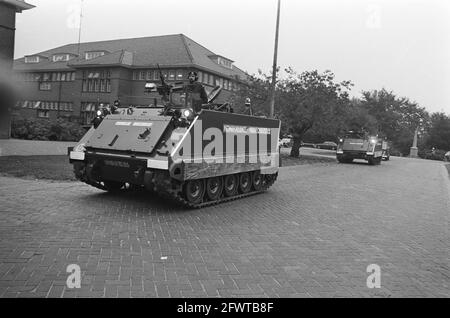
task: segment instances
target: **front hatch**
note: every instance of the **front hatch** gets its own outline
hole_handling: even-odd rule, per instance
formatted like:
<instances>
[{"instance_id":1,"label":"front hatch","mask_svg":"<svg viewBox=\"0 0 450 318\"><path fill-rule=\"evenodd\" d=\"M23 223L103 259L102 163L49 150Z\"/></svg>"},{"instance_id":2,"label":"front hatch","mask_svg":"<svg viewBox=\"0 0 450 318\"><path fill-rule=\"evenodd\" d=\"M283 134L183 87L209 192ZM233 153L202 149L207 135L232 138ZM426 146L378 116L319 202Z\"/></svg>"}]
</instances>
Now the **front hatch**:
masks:
<instances>
[{"instance_id":1,"label":"front hatch","mask_svg":"<svg viewBox=\"0 0 450 318\"><path fill-rule=\"evenodd\" d=\"M126 117L108 116L102 122L91 137L86 143L86 147L98 148L99 149L125 151L151 153L158 143L161 137L166 130L171 120L170 118L165 117L131 119Z\"/></svg>"}]
</instances>

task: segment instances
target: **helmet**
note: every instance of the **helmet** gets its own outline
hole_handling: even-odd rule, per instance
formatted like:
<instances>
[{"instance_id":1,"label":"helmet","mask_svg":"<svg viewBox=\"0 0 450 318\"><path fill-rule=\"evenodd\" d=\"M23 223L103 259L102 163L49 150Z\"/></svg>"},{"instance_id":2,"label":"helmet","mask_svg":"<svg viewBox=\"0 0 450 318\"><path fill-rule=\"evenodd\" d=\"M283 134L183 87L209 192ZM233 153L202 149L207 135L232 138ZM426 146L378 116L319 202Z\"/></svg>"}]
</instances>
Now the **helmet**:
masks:
<instances>
[{"instance_id":1,"label":"helmet","mask_svg":"<svg viewBox=\"0 0 450 318\"><path fill-rule=\"evenodd\" d=\"M190 71L188 74L188 78L191 78L189 77L194 76L196 82L198 80L198 76L197 72L193 71Z\"/></svg>"}]
</instances>

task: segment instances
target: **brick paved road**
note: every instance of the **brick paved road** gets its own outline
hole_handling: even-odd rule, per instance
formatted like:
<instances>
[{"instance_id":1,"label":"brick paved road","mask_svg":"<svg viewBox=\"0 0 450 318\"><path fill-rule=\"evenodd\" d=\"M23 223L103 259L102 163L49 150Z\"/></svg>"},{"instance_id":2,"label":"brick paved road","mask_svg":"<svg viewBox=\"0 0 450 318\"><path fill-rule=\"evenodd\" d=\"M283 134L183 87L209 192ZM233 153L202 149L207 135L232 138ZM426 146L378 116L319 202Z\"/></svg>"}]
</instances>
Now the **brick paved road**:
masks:
<instances>
[{"instance_id":1,"label":"brick paved road","mask_svg":"<svg viewBox=\"0 0 450 318\"><path fill-rule=\"evenodd\" d=\"M444 167L441 163L396 158L379 166L369 166L365 164L340 165L336 164L303 166L283 168L276 184L268 193L201 210L185 210L156 199L136 194L110 195L79 183L57 183L7 178L0 178L0 296L5 297L193 297L200 296L273 297L360 296L364 297L433 296L449 297L450 272L449 267L449 181ZM66 266L74 262L82 268L82 288L77 290L66 289ZM367 266L373 262L381 267L381 289L366 288Z\"/></svg>"}]
</instances>

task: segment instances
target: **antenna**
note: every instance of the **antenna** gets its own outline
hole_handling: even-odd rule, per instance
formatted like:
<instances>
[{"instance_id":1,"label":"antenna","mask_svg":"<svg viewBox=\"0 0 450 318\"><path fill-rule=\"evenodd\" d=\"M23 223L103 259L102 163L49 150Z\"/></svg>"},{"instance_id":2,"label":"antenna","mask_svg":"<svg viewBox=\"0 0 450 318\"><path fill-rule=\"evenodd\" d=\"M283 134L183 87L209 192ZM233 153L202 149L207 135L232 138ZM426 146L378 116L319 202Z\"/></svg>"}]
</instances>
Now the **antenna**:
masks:
<instances>
[{"instance_id":1,"label":"antenna","mask_svg":"<svg viewBox=\"0 0 450 318\"><path fill-rule=\"evenodd\" d=\"M81 0L80 7L80 22L79 27L78 44L78 58L80 55L80 49L81 39L82 27L83 9L83 4L84 0Z\"/></svg>"}]
</instances>

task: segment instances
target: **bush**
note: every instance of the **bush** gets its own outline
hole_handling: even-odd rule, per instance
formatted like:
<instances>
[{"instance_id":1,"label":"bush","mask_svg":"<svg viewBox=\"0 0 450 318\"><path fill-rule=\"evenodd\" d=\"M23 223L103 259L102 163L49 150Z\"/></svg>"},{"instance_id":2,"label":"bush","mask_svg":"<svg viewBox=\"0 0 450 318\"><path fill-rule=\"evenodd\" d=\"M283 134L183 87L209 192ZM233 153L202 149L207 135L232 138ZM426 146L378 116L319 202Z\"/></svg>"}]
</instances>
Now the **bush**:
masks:
<instances>
[{"instance_id":1,"label":"bush","mask_svg":"<svg viewBox=\"0 0 450 318\"><path fill-rule=\"evenodd\" d=\"M52 122L47 119L31 118L16 118L12 121L11 134L13 138L32 140L42 140L65 141L79 141L86 131L77 123L71 122L61 118L58 118L56 122Z\"/></svg>"},{"instance_id":2,"label":"bush","mask_svg":"<svg viewBox=\"0 0 450 318\"><path fill-rule=\"evenodd\" d=\"M420 158L431 160L444 161L446 151L437 149L433 152L432 150L427 150L421 151L420 150L418 154Z\"/></svg>"}]
</instances>

